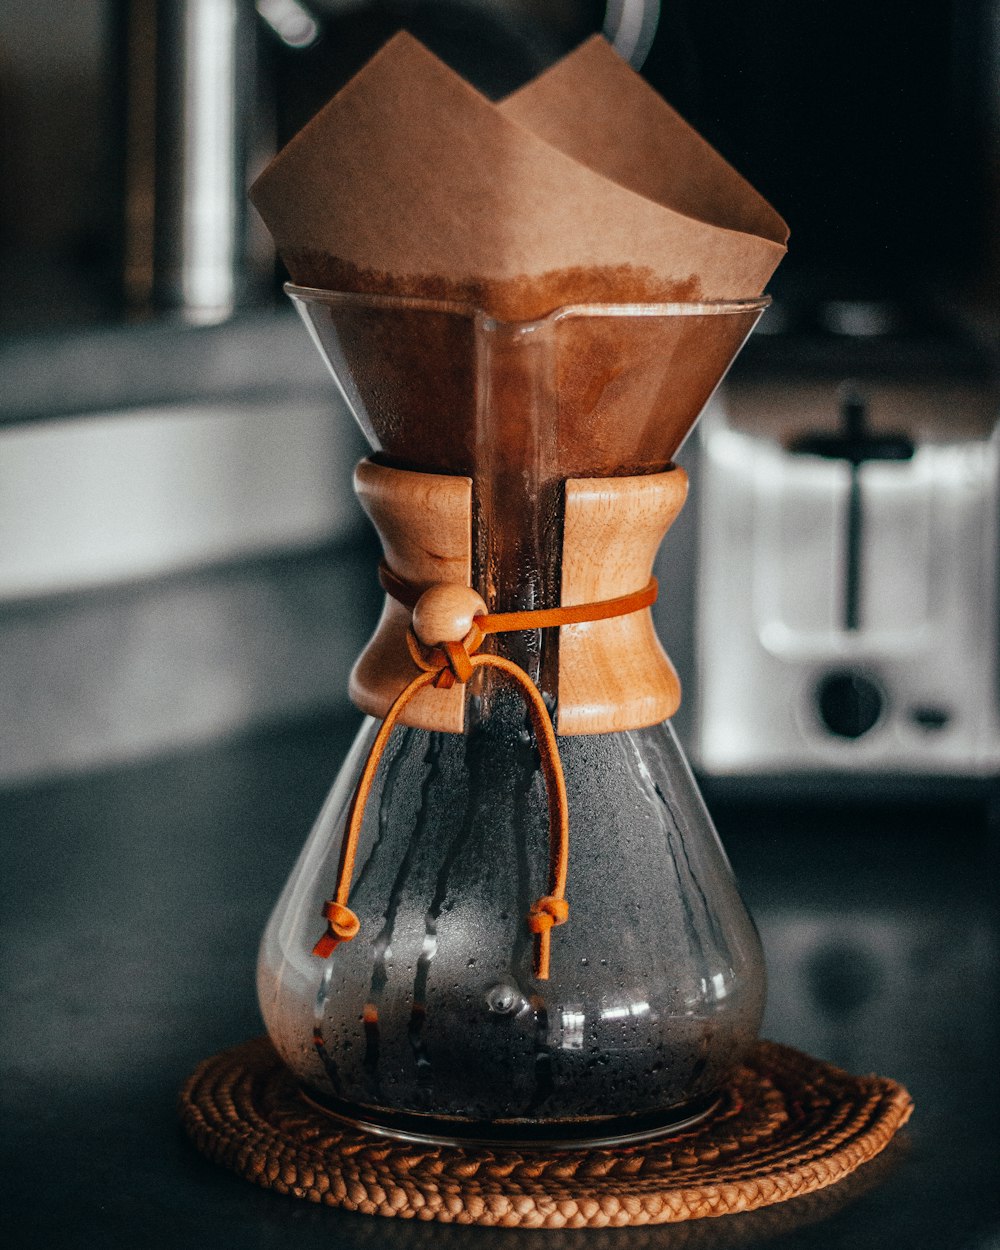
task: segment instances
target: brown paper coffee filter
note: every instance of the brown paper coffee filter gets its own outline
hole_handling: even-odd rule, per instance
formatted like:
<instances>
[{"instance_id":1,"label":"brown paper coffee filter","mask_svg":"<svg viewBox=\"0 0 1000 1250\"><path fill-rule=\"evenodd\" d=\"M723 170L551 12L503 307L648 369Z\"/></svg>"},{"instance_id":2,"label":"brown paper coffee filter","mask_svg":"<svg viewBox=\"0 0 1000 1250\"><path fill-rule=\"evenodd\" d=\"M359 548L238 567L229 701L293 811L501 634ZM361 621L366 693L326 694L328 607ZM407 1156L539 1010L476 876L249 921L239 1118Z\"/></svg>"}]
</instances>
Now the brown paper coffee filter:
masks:
<instances>
[{"instance_id":1,"label":"brown paper coffee filter","mask_svg":"<svg viewBox=\"0 0 1000 1250\"><path fill-rule=\"evenodd\" d=\"M709 225L758 237L784 247L788 238L788 226L768 203L599 36L595 36L499 104L504 115L595 172L664 207ZM756 289L726 292L729 297L759 294Z\"/></svg>"},{"instance_id":2,"label":"brown paper coffee filter","mask_svg":"<svg viewBox=\"0 0 1000 1250\"><path fill-rule=\"evenodd\" d=\"M296 283L323 288L458 300L477 305L498 318L526 321L567 303L733 299L758 295L784 253L784 225L751 188L660 101L610 49L593 40L498 108L480 95L409 35L402 32L391 40L278 155L250 191ZM565 114L579 109L600 122L586 163L586 126ZM614 136L625 100L639 114L623 121L624 149L614 153ZM674 155L661 173L642 168L666 152ZM663 132L642 142L638 135L649 124Z\"/></svg>"}]
</instances>

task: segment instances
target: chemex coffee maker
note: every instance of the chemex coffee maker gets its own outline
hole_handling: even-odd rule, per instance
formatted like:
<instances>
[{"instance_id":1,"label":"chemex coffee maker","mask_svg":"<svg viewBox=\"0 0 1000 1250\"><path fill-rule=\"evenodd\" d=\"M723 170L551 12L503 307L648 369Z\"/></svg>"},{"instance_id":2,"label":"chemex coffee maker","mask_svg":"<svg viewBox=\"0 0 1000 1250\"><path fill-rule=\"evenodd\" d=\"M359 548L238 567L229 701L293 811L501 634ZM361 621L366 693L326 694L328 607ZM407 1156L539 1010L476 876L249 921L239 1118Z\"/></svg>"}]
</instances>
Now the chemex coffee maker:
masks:
<instances>
[{"instance_id":1,"label":"chemex coffee maker","mask_svg":"<svg viewBox=\"0 0 1000 1250\"><path fill-rule=\"evenodd\" d=\"M668 721L680 699L678 680L651 627L652 563L663 535L685 500L686 476L670 458L763 309L764 302L567 307L537 321L508 323L455 303L288 288L376 454L357 467L356 491L383 539L386 609L351 678L351 698L369 715L266 930L259 965L259 998L271 1039L311 1096L329 1110L370 1127L429 1138L603 1141L660 1133L703 1115L757 1033L765 995L759 941Z\"/></svg>"},{"instance_id":2,"label":"chemex coffee maker","mask_svg":"<svg viewBox=\"0 0 1000 1250\"><path fill-rule=\"evenodd\" d=\"M669 722L681 699L678 678L652 630L653 558L688 489L672 458L768 303L759 292L784 251L785 223L600 40L593 40L497 107L484 100L407 36L397 36L277 158L252 192L297 283L287 288L373 452L356 470L355 488L382 541L383 618L351 675L351 698L368 716L265 932L259 961L259 998L271 1041L310 1099L333 1115L374 1131L429 1139L587 1144L638 1139L702 1119L757 1036L766 989L760 943ZM649 158L626 170L609 107L627 98L619 124L634 128L636 143L671 152L668 175ZM402 187L423 225L400 216Z\"/></svg>"}]
</instances>

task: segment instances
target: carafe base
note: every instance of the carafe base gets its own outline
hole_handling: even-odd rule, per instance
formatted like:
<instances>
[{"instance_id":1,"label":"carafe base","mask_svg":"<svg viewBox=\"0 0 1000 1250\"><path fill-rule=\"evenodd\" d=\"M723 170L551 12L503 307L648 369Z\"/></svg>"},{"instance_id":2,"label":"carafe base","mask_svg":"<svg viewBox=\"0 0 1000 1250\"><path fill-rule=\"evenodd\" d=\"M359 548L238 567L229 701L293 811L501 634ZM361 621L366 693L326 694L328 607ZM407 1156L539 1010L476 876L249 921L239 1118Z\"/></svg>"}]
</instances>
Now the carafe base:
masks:
<instances>
[{"instance_id":1,"label":"carafe base","mask_svg":"<svg viewBox=\"0 0 1000 1250\"><path fill-rule=\"evenodd\" d=\"M675 1135L699 1124L718 1108L722 1097L714 1093L656 1112L626 1116L551 1120L472 1120L415 1113L388 1113L323 1098L300 1087L300 1097L310 1106L354 1129L401 1141L444 1146L475 1145L514 1148L520 1150L587 1149L626 1146Z\"/></svg>"}]
</instances>

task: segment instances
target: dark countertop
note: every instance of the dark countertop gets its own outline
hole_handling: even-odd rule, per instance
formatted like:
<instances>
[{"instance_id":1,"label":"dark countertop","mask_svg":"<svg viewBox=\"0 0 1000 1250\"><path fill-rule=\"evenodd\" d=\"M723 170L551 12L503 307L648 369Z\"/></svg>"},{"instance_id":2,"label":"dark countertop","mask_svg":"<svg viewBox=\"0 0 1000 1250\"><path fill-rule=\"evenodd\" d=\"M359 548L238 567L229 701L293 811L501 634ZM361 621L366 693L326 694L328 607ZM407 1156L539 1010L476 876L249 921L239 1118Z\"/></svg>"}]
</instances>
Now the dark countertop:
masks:
<instances>
[{"instance_id":1,"label":"dark countertop","mask_svg":"<svg viewBox=\"0 0 1000 1250\"><path fill-rule=\"evenodd\" d=\"M0 824L6 836L0 929L3 945L3 1223L6 1245L76 1247L409 1247L431 1242L442 1250L523 1245L610 1247L759 1245L979 1250L1000 1245L1000 1026L995 855L983 804L948 802L872 807L714 805L717 820L768 950L771 988L765 1034L858 1071L879 1071L908 1085L917 1108L904 1140L839 1187L759 1213L660 1229L594 1233L519 1233L399 1223L343 1214L258 1190L198 1157L176 1126L177 1088L199 1059L261 1031L253 992L258 935L354 731L353 720L299 726L106 773L0 794Z\"/></svg>"}]
</instances>

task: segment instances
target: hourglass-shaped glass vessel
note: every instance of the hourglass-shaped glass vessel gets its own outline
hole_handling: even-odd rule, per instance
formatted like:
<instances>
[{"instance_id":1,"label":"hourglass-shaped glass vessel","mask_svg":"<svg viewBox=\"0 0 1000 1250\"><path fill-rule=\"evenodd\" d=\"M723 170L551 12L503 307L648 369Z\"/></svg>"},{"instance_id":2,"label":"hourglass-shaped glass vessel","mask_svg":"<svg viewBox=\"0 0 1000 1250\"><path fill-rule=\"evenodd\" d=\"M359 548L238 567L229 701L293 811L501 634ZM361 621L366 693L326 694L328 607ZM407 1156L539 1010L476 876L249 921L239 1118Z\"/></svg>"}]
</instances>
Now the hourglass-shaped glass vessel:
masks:
<instances>
[{"instance_id":1,"label":"hourglass-shaped glass vessel","mask_svg":"<svg viewBox=\"0 0 1000 1250\"><path fill-rule=\"evenodd\" d=\"M703 802L668 722L680 699L678 681L652 630L648 591L656 548L685 500L686 477L671 459L767 302L566 307L532 323L504 323L460 304L288 288L374 452L356 472L357 493L383 539L388 596L377 632L352 673L351 696L368 716L269 922L261 947L258 992L269 1035L309 1096L332 1112L391 1133L430 1137L580 1142L634 1138L687 1123L712 1107L716 1092L757 1034L766 990L760 945ZM486 659L470 673L426 684L410 697L389 735L369 793L351 803L382 720L443 637L416 637L412 603L441 583L481 603L480 624L500 614L558 609L560 625L535 616L475 642L480 654L516 664L524 680ZM531 918L559 875L553 832L552 751L527 707L524 683L540 691L556 732L570 826L557 916L543 940ZM352 809L358 834L355 862L341 852ZM349 910L329 910L338 879Z\"/></svg>"}]
</instances>

